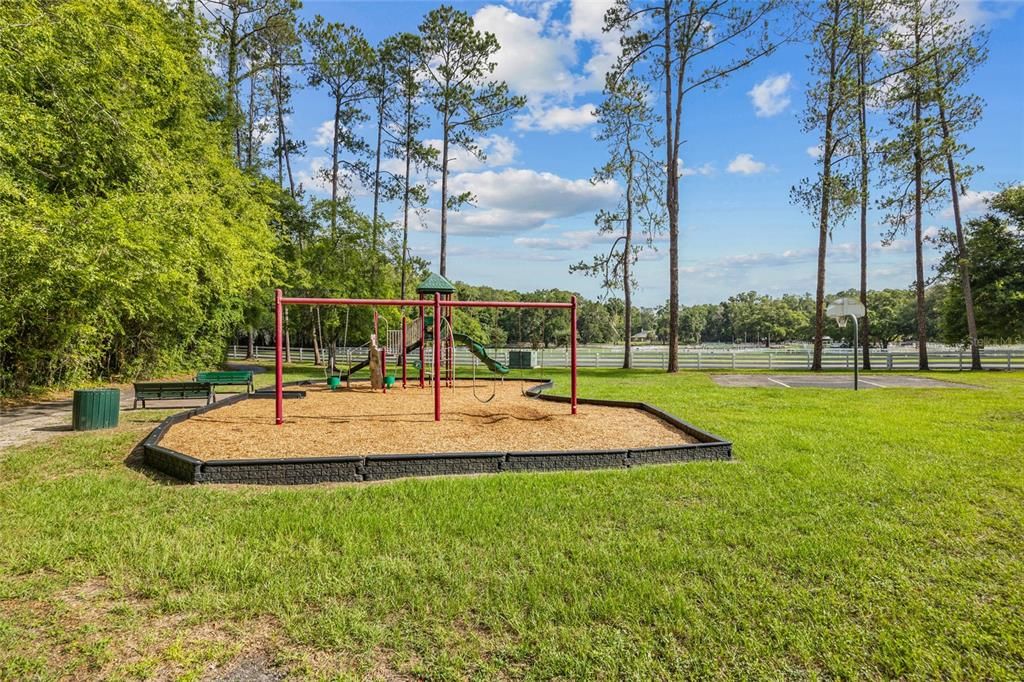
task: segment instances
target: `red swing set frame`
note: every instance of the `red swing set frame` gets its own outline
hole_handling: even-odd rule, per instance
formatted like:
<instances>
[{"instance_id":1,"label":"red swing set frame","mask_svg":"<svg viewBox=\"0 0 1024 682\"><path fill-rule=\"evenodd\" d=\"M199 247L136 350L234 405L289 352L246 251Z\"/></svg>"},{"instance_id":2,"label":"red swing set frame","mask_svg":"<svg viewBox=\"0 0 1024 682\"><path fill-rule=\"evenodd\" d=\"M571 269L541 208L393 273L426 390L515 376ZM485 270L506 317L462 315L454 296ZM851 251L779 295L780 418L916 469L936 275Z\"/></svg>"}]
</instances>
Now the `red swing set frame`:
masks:
<instances>
[{"instance_id":1,"label":"red swing set frame","mask_svg":"<svg viewBox=\"0 0 1024 682\"><path fill-rule=\"evenodd\" d=\"M392 306L418 308L420 313L420 323L423 324L425 310L429 304L433 309L433 363L434 421L441 421L440 332L440 318L443 310L450 312L457 307L490 308L523 308L566 309L570 310L570 322L571 414L577 414L577 304L576 297L572 296L569 302L464 301L442 299L439 293L434 293L432 305L426 300L317 298L303 297L284 297L281 289L276 289L275 297L276 424L281 425L284 421L283 404L282 325L284 305ZM405 338L406 319L403 315L402 326L402 362L403 386L406 373L407 354ZM423 388L423 362L420 366L420 387ZM421 359L425 336L421 333Z\"/></svg>"}]
</instances>

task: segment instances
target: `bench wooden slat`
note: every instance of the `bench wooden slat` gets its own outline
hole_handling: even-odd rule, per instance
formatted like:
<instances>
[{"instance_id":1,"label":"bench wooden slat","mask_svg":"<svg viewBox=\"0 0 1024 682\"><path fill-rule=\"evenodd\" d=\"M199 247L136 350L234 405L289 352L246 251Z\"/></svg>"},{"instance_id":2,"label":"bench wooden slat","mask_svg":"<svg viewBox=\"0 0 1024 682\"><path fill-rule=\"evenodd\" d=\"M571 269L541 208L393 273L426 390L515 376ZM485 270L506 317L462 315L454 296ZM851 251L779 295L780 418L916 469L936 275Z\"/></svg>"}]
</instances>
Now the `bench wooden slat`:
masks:
<instances>
[{"instance_id":1,"label":"bench wooden slat","mask_svg":"<svg viewBox=\"0 0 1024 682\"><path fill-rule=\"evenodd\" d=\"M213 386L207 382L143 382L134 384L135 408L140 400L145 408L147 400L171 400L201 398L206 398L208 404L214 399Z\"/></svg>"},{"instance_id":2,"label":"bench wooden slat","mask_svg":"<svg viewBox=\"0 0 1024 682\"><path fill-rule=\"evenodd\" d=\"M253 389L253 372L242 370L234 370L232 371L205 371L197 373L196 378L196 382L200 382L209 383L215 386L220 385L244 385L248 387L251 392Z\"/></svg>"}]
</instances>

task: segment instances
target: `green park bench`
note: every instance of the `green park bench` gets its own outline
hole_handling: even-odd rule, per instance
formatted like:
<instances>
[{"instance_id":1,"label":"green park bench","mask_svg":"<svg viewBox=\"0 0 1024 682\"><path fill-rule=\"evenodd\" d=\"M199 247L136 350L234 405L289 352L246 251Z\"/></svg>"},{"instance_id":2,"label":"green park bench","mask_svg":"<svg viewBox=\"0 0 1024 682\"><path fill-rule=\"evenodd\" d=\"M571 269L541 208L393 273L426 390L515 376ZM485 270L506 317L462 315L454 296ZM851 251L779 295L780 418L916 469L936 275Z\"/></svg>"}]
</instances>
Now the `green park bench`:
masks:
<instances>
[{"instance_id":1,"label":"green park bench","mask_svg":"<svg viewBox=\"0 0 1024 682\"><path fill-rule=\"evenodd\" d=\"M204 371L197 373L195 381L201 383L208 383L215 387L218 386L246 386L249 393L254 392L253 377L253 372L246 370L231 370L227 371ZM214 393L214 401L217 397Z\"/></svg>"},{"instance_id":2,"label":"green park bench","mask_svg":"<svg viewBox=\"0 0 1024 682\"><path fill-rule=\"evenodd\" d=\"M133 409L137 408L139 401L145 410L147 400L179 400L205 398L208 405L215 399L213 385L207 382L161 382L159 383L134 383L134 400Z\"/></svg>"}]
</instances>

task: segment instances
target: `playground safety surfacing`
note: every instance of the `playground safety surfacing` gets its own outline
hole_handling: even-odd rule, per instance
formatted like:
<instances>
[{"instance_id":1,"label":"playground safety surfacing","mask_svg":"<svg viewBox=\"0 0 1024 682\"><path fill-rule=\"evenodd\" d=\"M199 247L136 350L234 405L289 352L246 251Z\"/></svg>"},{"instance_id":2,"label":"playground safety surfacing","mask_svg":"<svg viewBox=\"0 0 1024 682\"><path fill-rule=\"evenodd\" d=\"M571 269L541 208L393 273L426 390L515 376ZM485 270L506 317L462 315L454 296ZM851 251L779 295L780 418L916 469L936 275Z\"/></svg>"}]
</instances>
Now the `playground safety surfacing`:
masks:
<instances>
[{"instance_id":1,"label":"playground safety surfacing","mask_svg":"<svg viewBox=\"0 0 1024 682\"><path fill-rule=\"evenodd\" d=\"M835 388L854 389L853 373L835 374L817 374L809 372L805 374L785 374L781 375L759 374L714 374L710 377L719 386L728 387L788 389L793 388ZM964 384L922 377L870 374L859 378L859 389L910 388L936 388L971 389L976 387Z\"/></svg>"},{"instance_id":2,"label":"playground safety surfacing","mask_svg":"<svg viewBox=\"0 0 1024 682\"><path fill-rule=\"evenodd\" d=\"M362 481L404 477L516 471L611 468L731 457L731 444L647 404L581 399L578 414L572 415L564 398L538 395L538 381L477 381L475 388L470 381L458 381L455 388L444 387L442 421L433 421L433 389L395 386L385 394L364 384L332 390L321 384L301 386L305 397L285 400L285 424L275 425L273 400L240 396L169 418L145 442L145 457L150 466L190 482L273 483L313 483L327 481Z\"/></svg>"}]
</instances>

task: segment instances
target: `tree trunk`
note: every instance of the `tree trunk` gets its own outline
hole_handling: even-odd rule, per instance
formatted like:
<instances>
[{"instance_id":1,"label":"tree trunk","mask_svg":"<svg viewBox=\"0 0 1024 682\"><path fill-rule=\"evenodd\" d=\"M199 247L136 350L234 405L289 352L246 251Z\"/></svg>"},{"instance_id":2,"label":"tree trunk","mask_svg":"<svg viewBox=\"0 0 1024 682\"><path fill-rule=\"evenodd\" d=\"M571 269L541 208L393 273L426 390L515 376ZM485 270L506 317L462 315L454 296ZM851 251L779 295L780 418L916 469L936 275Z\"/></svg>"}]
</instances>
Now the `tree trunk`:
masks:
<instances>
[{"instance_id":1,"label":"tree trunk","mask_svg":"<svg viewBox=\"0 0 1024 682\"><path fill-rule=\"evenodd\" d=\"M860 300L866 311L861 324L861 344L863 351L863 369L871 370L870 347L870 312L867 308L867 273L868 239L867 233L869 193L870 189L866 94L867 70L867 57L862 44L858 51L858 123L860 166ZM860 20L861 40L866 29L866 21L863 2L858 9Z\"/></svg>"},{"instance_id":2,"label":"tree trunk","mask_svg":"<svg viewBox=\"0 0 1024 682\"><path fill-rule=\"evenodd\" d=\"M280 108L279 103L277 105L278 112L277 119L277 147L276 152L277 174L277 181L280 188L284 189L284 174L283 163L284 141L284 135L281 123Z\"/></svg>"},{"instance_id":3,"label":"tree trunk","mask_svg":"<svg viewBox=\"0 0 1024 682\"><path fill-rule=\"evenodd\" d=\"M669 252L669 274L670 278L668 343L669 351L667 371L671 373L678 372L679 295L678 260L678 158L676 140L673 134L673 115L672 60L673 40L671 4L670 0L665 0L663 6L664 33L663 38L663 75L665 80L666 176L666 209L668 214L670 247Z\"/></svg>"},{"instance_id":4,"label":"tree trunk","mask_svg":"<svg viewBox=\"0 0 1024 682\"><path fill-rule=\"evenodd\" d=\"M371 290L375 292L375 285L378 261L378 233L379 205L381 178L380 174L383 130L384 124L384 96L382 91L378 104L378 111L377 134L375 156L375 167L371 241Z\"/></svg>"},{"instance_id":5,"label":"tree trunk","mask_svg":"<svg viewBox=\"0 0 1024 682\"><path fill-rule=\"evenodd\" d=\"M441 199L440 242L439 269L442 277L446 277L446 253L447 231L447 198L448 164L449 132L450 134L449 123L446 116L444 123L442 150L442 176Z\"/></svg>"},{"instance_id":6,"label":"tree trunk","mask_svg":"<svg viewBox=\"0 0 1024 682\"><path fill-rule=\"evenodd\" d=\"M241 166L241 134L238 117L239 106L238 99L238 84L237 80L238 70L238 25L240 18L240 5L232 3L231 8L231 26L228 38L228 58L226 78L227 82L229 115L231 119L232 131L234 140L236 164Z\"/></svg>"},{"instance_id":7,"label":"tree trunk","mask_svg":"<svg viewBox=\"0 0 1024 682\"><path fill-rule=\"evenodd\" d=\"M407 264L409 217L410 189L411 160L412 156L412 138L411 134L412 116L412 102L407 100L406 105L406 129L405 152L405 166L403 200L403 236L402 243L400 284L401 299L405 300L407 283Z\"/></svg>"},{"instance_id":8,"label":"tree trunk","mask_svg":"<svg viewBox=\"0 0 1024 682\"><path fill-rule=\"evenodd\" d=\"M335 103L332 148L332 169L331 178L332 182L331 195L331 230L333 239L337 241L337 204L338 188L339 166L339 144L341 105L340 98L336 98Z\"/></svg>"},{"instance_id":9,"label":"tree trunk","mask_svg":"<svg viewBox=\"0 0 1024 682\"><path fill-rule=\"evenodd\" d=\"M914 230L916 273L915 289L916 293L917 338L920 370L928 370L927 329L924 276L922 215L923 207L923 155L921 147L920 132L922 107L920 93L915 94L914 111L915 140L914 153Z\"/></svg>"},{"instance_id":10,"label":"tree trunk","mask_svg":"<svg viewBox=\"0 0 1024 682\"><path fill-rule=\"evenodd\" d=\"M944 103L940 97L939 106L940 122L944 141L947 149L946 157L957 241L957 260L960 270L962 290L965 302L966 318L971 349L971 370L982 370L973 298L968 253L962 223L959 200L958 181L953 156L949 149L950 133L945 111Z\"/></svg>"},{"instance_id":11,"label":"tree trunk","mask_svg":"<svg viewBox=\"0 0 1024 682\"><path fill-rule=\"evenodd\" d=\"M276 78L277 82L275 97L278 130L279 136L279 152L278 165L279 183L283 188L283 180L281 167L282 159L287 172L289 192L291 197L295 199L295 188L289 155L287 129L285 123L283 111L284 107L283 96L283 78L280 65L278 65Z\"/></svg>"},{"instance_id":12,"label":"tree trunk","mask_svg":"<svg viewBox=\"0 0 1024 682\"><path fill-rule=\"evenodd\" d=\"M254 128L255 108L256 78L254 72L248 79L249 86L246 127L247 138L246 151L246 169L251 170L253 165L254 149L254 136L255 132Z\"/></svg>"},{"instance_id":13,"label":"tree trunk","mask_svg":"<svg viewBox=\"0 0 1024 682\"><path fill-rule=\"evenodd\" d=\"M247 350L246 359L252 359L255 354L255 345L254 330L251 326L248 330L247 339Z\"/></svg>"},{"instance_id":14,"label":"tree trunk","mask_svg":"<svg viewBox=\"0 0 1024 682\"><path fill-rule=\"evenodd\" d=\"M820 199L815 310L815 330L812 363L812 370L821 372L822 364L825 311L825 284L827 248L831 194L831 167L833 155L833 124L837 94L837 38L833 32L829 49L829 80L826 104L824 136L822 155L822 167ZM835 26L839 23L839 5L835 2L833 9Z\"/></svg>"},{"instance_id":15,"label":"tree trunk","mask_svg":"<svg viewBox=\"0 0 1024 682\"><path fill-rule=\"evenodd\" d=\"M630 151L627 170L625 199L626 207L625 235L623 257L623 285L625 304L624 327L625 332L623 369L631 369L631 347L632 325L631 302L631 251L633 227L633 170L635 162L632 151Z\"/></svg>"}]
</instances>

